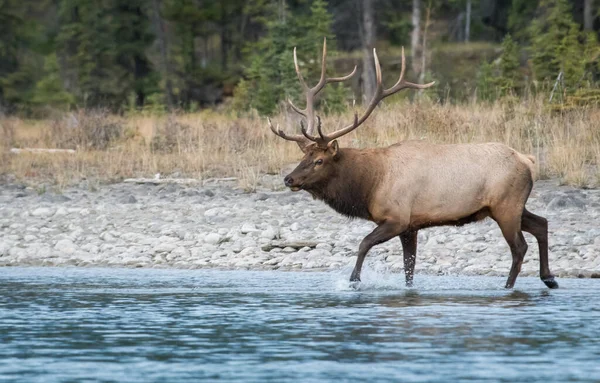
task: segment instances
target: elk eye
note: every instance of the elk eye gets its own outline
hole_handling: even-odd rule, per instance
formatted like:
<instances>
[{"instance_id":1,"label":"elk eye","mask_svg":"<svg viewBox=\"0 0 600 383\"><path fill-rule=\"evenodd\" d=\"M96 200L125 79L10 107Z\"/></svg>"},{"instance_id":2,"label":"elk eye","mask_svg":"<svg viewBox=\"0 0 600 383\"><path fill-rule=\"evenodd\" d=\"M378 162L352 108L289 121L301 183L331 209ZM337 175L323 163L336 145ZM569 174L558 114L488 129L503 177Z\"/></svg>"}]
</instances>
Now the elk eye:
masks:
<instances>
[{"instance_id":1,"label":"elk eye","mask_svg":"<svg viewBox=\"0 0 600 383\"><path fill-rule=\"evenodd\" d=\"M321 159L319 159L315 161L315 165L321 165L323 164L323 160Z\"/></svg>"}]
</instances>

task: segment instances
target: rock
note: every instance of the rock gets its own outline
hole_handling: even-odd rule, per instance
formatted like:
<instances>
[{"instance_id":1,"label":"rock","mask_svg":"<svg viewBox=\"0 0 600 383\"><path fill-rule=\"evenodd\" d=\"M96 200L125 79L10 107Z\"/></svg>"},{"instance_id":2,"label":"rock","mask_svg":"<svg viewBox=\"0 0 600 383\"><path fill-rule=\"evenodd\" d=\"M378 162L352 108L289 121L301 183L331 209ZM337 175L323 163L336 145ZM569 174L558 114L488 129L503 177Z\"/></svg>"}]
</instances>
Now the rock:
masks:
<instances>
[{"instance_id":1,"label":"rock","mask_svg":"<svg viewBox=\"0 0 600 383\"><path fill-rule=\"evenodd\" d=\"M572 244L575 246L582 246L591 243L591 239L590 238L586 238L582 236L575 236L574 238L573 236Z\"/></svg>"},{"instance_id":2,"label":"rock","mask_svg":"<svg viewBox=\"0 0 600 383\"><path fill-rule=\"evenodd\" d=\"M326 243L320 243L316 245L316 249L320 249L325 250L329 252L333 251L332 250L332 246Z\"/></svg>"},{"instance_id":3,"label":"rock","mask_svg":"<svg viewBox=\"0 0 600 383\"><path fill-rule=\"evenodd\" d=\"M8 243L4 242L0 242L0 257L7 255L10 248L10 246Z\"/></svg>"},{"instance_id":4,"label":"rock","mask_svg":"<svg viewBox=\"0 0 600 383\"><path fill-rule=\"evenodd\" d=\"M204 212L204 216L207 217L211 218L214 217L221 215L222 215L224 209L222 208L211 208L213 209L209 209Z\"/></svg>"},{"instance_id":5,"label":"rock","mask_svg":"<svg viewBox=\"0 0 600 383\"><path fill-rule=\"evenodd\" d=\"M131 194L124 196L121 198L120 198L119 202L123 204L133 204L138 202L136 198L132 195Z\"/></svg>"},{"instance_id":6,"label":"rock","mask_svg":"<svg viewBox=\"0 0 600 383\"><path fill-rule=\"evenodd\" d=\"M268 228L261 232L260 237L263 238L270 240L275 239L279 237L279 230L273 227L269 226Z\"/></svg>"},{"instance_id":7,"label":"rock","mask_svg":"<svg viewBox=\"0 0 600 383\"><path fill-rule=\"evenodd\" d=\"M267 194L263 193L257 193L254 197L253 199L256 201L264 201L268 199L270 197Z\"/></svg>"},{"instance_id":8,"label":"rock","mask_svg":"<svg viewBox=\"0 0 600 383\"><path fill-rule=\"evenodd\" d=\"M56 211L54 215L57 216L63 216L68 215L68 213L67 209L61 206Z\"/></svg>"},{"instance_id":9,"label":"rock","mask_svg":"<svg viewBox=\"0 0 600 383\"><path fill-rule=\"evenodd\" d=\"M210 244L216 245L217 244L221 241L221 236L217 233L208 233L204 238L204 242Z\"/></svg>"},{"instance_id":10,"label":"rock","mask_svg":"<svg viewBox=\"0 0 600 383\"><path fill-rule=\"evenodd\" d=\"M177 244L165 242L160 242L162 243L158 243L153 249L152 252L155 253L169 253L179 246L175 245Z\"/></svg>"},{"instance_id":11,"label":"rock","mask_svg":"<svg viewBox=\"0 0 600 383\"><path fill-rule=\"evenodd\" d=\"M51 208L41 207L40 207L31 212L31 215L37 217L47 217L53 215L55 212L55 210Z\"/></svg>"},{"instance_id":12,"label":"rock","mask_svg":"<svg viewBox=\"0 0 600 383\"><path fill-rule=\"evenodd\" d=\"M243 224L240 230L241 233L243 234L247 234L253 232L257 232L258 230L254 224L252 223L247 222Z\"/></svg>"},{"instance_id":13,"label":"rock","mask_svg":"<svg viewBox=\"0 0 600 383\"><path fill-rule=\"evenodd\" d=\"M191 257L190 256L190 253L185 247L181 246L177 247L169 254L174 256L176 257L187 258Z\"/></svg>"},{"instance_id":14,"label":"rock","mask_svg":"<svg viewBox=\"0 0 600 383\"><path fill-rule=\"evenodd\" d=\"M65 239L64 239L57 241L57 242L53 248L63 254L70 255L74 253L78 250L78 248L71 240Z\"/></svg>"},{"instance_id":15,"label":"rock","mask_svg":"<svg viewBox=\"0 0 600 383\"><path fill-rule=\"evenodd\" d=\"M547 207L550 210L557 210L573 208L580 210L584 210L586 205L584 201L574 196L559 196L554 198L550 202Z\"/></svg>"},{"instance_id":16,"label":"rock","mask_svg":"<svg viewBox=\"0 0 600 383\"><path fill-rule=\"evenodd\" d=\"M45 193L45 194L41 196L41 200L46 202L55 203L61 203L71 201L71 198L61 194L53 194Z\"/></svg>"}]
</instances>

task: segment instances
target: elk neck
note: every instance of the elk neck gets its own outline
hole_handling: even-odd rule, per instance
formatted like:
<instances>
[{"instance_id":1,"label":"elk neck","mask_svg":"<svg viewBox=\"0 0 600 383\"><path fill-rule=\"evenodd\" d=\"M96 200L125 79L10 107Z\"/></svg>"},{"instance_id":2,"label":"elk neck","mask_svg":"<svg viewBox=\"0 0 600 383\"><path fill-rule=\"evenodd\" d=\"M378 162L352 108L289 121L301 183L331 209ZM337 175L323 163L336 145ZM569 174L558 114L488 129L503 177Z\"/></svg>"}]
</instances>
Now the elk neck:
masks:
<instances>
[{"instance_id":1,"label":"elk neck","mask_svg":"<svg viewBox=\"0 0 600 383\"><path fill-rule=\"evenodd\" d=\"M340 148L335 165L335 170L331 178L317 185L313 185L309 191L315 198L322 200L339 213L351 218L371 219L369 208L373 194L377 187L381 176L381 167L377 162L378 158L372 150L363 150L348 148Z\"/></svg>"}]
</instances>

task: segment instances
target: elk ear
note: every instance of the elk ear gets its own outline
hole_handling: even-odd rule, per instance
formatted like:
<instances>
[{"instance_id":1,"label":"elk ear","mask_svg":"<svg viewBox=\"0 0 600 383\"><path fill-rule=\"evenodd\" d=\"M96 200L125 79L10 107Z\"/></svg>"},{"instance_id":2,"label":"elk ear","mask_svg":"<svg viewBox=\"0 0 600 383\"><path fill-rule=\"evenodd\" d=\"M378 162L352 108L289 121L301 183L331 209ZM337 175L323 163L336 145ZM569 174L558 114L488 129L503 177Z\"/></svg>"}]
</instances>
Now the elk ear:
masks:
<instances>
[{"instance_id":1,"label":"elk ear","mask_svg":"<svg viewBox=\"0 0 600 383\"><path fill-rule=\"evenodd\" d=\"M334 159L337 156L339 147L337 140L334 140L329 143L328 142L327 148L328 154L329 152Z\"/></svg>"}]
</instances>

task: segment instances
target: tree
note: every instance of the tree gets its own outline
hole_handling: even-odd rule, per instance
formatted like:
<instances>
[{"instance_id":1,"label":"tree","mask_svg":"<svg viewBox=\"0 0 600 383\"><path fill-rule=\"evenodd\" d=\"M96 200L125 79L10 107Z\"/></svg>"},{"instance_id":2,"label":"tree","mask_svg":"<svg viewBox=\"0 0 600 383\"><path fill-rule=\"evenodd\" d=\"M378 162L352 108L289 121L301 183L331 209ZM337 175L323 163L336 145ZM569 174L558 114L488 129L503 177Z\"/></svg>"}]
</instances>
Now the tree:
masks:
<instances>
[{"instance_id":1,"label":"tree","mask_svg":"<svg viewBox=\"0 0 600 383\"><path fill-rule=\"evenodd\" d=\"M594 19L593 10L593 0L584 0L584 12L583 10L584 18L583 16L584 22L584 30L589 31L593 30L593 23Z\"/></svg>"},{"instance_id":2,"label":"tree","mask_svg":"<svg viewBox=\"0 0 600 383\"><path fill-rule=\"evenodd\" d=\"M48 5L44 0L35 5L17 0L0 0L0 107L8 107L12 109L19 106L26 107L29 103L35 82L39 77L40 67L35 48L42 45L43 27L33 15L35 8L43 12Z\"/></svg>"},{"instance_id":3,"label":"tree","mask_svg":"<svg viewBox=\"0 0 600 383\"><path fill-rule=\"evenodd\" d=\"M532 59L535 79L550 84L562 73L564 85L567 89L572 90L579 84L583 77L586 65L585 61L581 59L583 54L583 46L580 41L581 35L579 31L579 27L573 20L569 3L565 0L541 0L539 5L538 16L532 23L530 30Z\"/></svg>"},{"instance_id":4,"label":"tree","mask_svg":"<svg viewBox=\"0 0 600 383\"><path fill-rule=\"evenodd\" d=\"M520 74L519 51L518 47L512 38L510 34L507 34L502 43L502 53L500 57L499 68L499 76L496 81L496 83L502 95L514 94L517 93L521 86Z\"/></svg>"},{"instance_id":5,"label":"tree","mask_svg":"<svg viewBox=\"0 0 600 383\"><path fill-rule=\"evenodd\" d=\"M471 0L467 0L466 7L466 11L465 32L465 42L469 42L471 31L470 33L471 25L471 18L472 2Z\"/></svg>"},{"instance_id":6,"label":"tree","mask_svg":"<svg viewBox=\"0 0 600 383\"><path fill-rule=\"evenodd\" d=\"M376 84L373 49L374 49L376 40L376 26L374 16L374 11L373 6L374 0L362 0L363 7L362 12L363 15L362 20L361 36L363 51L362 59L363 65L362 77L363 91L363 100L370 100L375 92Z\"/></svg>"},{"instance_id":7,"label":"tree","mask_svg":"<svg viewBox=\"0 0 600 383\"><path fill-rule=\"evenodd\" d=\"M513 38L520 42L529 39L530 35L528 28L533 18L538 7L538 0L512 0L511 7L509 13L507 27Z\"/></svg>"},{"instance_id":8,"label":"tree","mask_svg":"<svg viewBox=\"0 0 600 383\"><path fill-rule=\"evenodd\" d=\"M294 69L292 50L296 46L299 65L308 84L318 81L321 69L320 65L323 37L328 37L328 57L335 56L335 41L331 32L331 17L327 11L327 3L323 0L313 0L308 14L289 17L287 7L273 7L266 9L272 16L266 26L267 30L265 36L256 43L250 45L250 63L245 71L245 80L240 83L236 91L237 95L236 106L256 109L260 114L267 115L273 113L279 103L287 99L293 100L297 105L303 103ZM320 97L327 111L336 112L345 107L345 88L334 84L323 90ZM239 99L246 94L249 100Z\"/></svg>"},{"instance_id":9,"label":"tree","mask_svg":"<svg viewBox=\"0 0 600 383\"><path fill-rule=\"evenodd\" d=\"M75 96L78 103L83 106L100 106L118 109L125 105L129 93L134 92L137 106L143 105L146 96L157 91L158 79L153 71L145 52L155 39L149 29L150 25L143 0L112 0L100 2L88 2L84 0L62 0L59 7L60 30L57 37L58 49L65 58L63 71L68 79L67 90Z\"/></svg>"},{"instance_id":10,"label":"tree","mask_svg":"<svg viewBox=\"0 0 600 383\"><path fill-rule=\"evenodd\" d=\"M152 23L158 40L159 46L161 76L164 83L164 92L168 108L172 110L174 103L172 77L172 70L168 53L169 50L168 45L167 36L165 32L165 24L161 12L161 0L152 0Z\"/></svg>"},{"instance_id":11,"label":"tree","mask_svg":"<svg viewBox=\"0 0 600 383\"><path fill-rule=\"evenodd\" d=\"M420 45L421 25L420 27L421 13L421 0L412 0L412 22L411 43L411 47L412 65L413 71L417 74L421 72L419 60L418 55Z\"/></svg>"}]
</instances>

